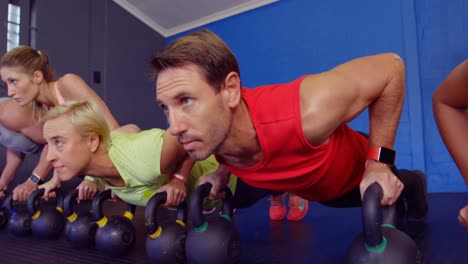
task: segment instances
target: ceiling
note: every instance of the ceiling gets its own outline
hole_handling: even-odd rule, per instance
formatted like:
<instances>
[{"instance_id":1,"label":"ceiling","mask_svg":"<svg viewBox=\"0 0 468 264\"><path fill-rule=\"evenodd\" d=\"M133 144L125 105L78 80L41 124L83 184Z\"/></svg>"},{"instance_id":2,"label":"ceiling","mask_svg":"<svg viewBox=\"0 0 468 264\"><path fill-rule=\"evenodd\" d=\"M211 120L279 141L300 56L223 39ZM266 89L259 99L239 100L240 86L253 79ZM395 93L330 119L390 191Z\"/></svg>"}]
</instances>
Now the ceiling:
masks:
<instances>
[{"instance_id":1,"label":"ceiling","mask_svg":"<svg viewBox=\"0 0 468 264\"><path fill-rule=\"evenodd\" d=\"M163 36L166 37L225 18L234 15L275 2L280 0L112 0Z\"/></svg>"}]
</instances>

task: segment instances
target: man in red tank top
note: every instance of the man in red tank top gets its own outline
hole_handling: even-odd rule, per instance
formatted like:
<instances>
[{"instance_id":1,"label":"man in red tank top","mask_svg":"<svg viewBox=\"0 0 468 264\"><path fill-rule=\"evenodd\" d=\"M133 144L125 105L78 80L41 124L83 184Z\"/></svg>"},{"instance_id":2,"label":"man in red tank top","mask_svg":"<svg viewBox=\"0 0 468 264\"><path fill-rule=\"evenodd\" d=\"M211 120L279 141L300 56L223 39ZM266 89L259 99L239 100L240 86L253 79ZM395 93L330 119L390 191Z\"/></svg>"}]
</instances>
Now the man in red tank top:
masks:
<instances>
[{"instance_id":1,"label":"man in red tank top","mask_svg":"<svg viewBox=\"0 0 468 264\"><path fill-rule=\"evenodd\" d=\"M193 160L202 160L214 153L222 165L215 174L208 175L203 179L213 184L212 196L217 196L227 182L229 171L238 176L242 183L258 190L267 190L293 193L303 198L336 207L359 206L362 192L371 184L377 182L381 185L384 194L380 204L387 205L406 199L408 217L419 219L425 217L427 210L425 175L408 171L399 173L394 166L395 156L393 145L403 103L405 78L404 63L398 55L392 53L373 55L352 60L323 73L303 76L289 83L263 86L252 89L242 88L237 61L225 43L211 31L203 30L186 35L174 41L151 59L156 81L157 102L167 116L170 126L168 131L177 137ZM369 112L370 131L367 137L351 129L347 124L367 108ZM235 196L244 198L254 192L245 187L237 190Z\"/></svg>"}]
</instances>

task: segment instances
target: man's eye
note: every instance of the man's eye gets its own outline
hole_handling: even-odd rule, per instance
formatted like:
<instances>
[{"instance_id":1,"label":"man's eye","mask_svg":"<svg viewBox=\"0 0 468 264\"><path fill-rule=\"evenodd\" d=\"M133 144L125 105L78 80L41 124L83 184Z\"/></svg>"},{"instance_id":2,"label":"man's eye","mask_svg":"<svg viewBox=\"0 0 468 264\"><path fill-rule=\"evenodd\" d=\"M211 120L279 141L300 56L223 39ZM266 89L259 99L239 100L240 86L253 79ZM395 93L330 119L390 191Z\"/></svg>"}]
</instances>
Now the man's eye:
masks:
<instances>
[{"instance_id":1,"label":"man's eye","mask_svg":"<svg viewBox=\"0 0 468 264\"><path fill-rule=\"evenodd\" d=\"M186 98L182 98L182 102L187 105L187 104L191 104L192 103L192 99L190 98L184 97Z\"/></svg>"},{"instance_id":2,"label":"man's eye","mask_svg":"<svg viewBox=\"0 0 468 264\"><path fill-rule=\"evenodd\" d=\"M165 112L169 111L168 110L168 107L165 105L160 105L160 108Z\"/></svg>"}]
</instances>

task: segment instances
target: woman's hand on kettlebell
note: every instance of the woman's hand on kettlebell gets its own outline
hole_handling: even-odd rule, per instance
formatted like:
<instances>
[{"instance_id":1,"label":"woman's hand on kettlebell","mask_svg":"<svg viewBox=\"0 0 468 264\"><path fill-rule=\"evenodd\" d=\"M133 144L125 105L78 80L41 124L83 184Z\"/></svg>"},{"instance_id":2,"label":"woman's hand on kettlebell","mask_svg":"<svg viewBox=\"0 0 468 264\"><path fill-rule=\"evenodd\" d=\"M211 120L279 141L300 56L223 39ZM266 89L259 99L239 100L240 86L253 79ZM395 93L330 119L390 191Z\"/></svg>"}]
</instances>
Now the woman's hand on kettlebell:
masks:
<instances>
[{"instance_id":1,"label":"woman's hand on kettlebell","mask_svg":"<svg viewBox=\"0 0 468 264\"><path fill-rule=\"evenodd\" d=\"M55 195L55 193L51 193L51 191L55 189L60 188L61 182L57 174L54 172L53 176L50 180L43 184L38 186L38 188L42 188L44 189L44 193L43 197L46 199L50 197L54 197Z\"/></svg>"},{"instance_id":2,"label":"woman's hand on kettlebell","mask_svg":"<svg viewBox=\"0 0 468 264\"><path fill-rule=\"evenodd\" d=\"M0 198L4 198L6 196L7 186L5 183L4 185L0 179Z\"/></svg>"},{"instance_id":3,"label":"woman's hand on kettlebell","mask_svg":"<svg viewBox=\"0 0 468 264\"><path fill-rule=\"evenodd\" d=\"M26 201L31 193L35 190L37 189L37 185L28 179L25 182L15 187L15 188L13 191L13 200L23 202L21 201Z\"/></svg>"},{"instance_id":4,"label":"woman's hand on kettlebell","mask_svg":"<svg viewBox=\"0 0 468 264\"><path fill-rule=\"evenodd\" d=\"M115 202L119 202L123 200L119 197L112 191L111 193L111 197L110 201Z\"/></svg>"},{"instance_id":5,"label":"woman's hand on kettlebell","mask_svg":"<svg viewBox=\"0 0 468 264\"><path fill-rule=\"evenodd\" d=\"M83 200L89 200L93 199L97 192L98 192L98 188L97 183L93 181L86 178L85 178L76 189L78 190L78 201Z\"/></svg>"},{"instance_id":6,"label":"woman's hand on kettlebell","mask_svg":"<svg viewBox=\"0 0 468 264\"><path fill-rule=\"evenodd\" d=\"M165 206L177 206L182 203L185 199L187 194L186 188L184 182L183 182L176 178L172 178L169 182L158 189L157 193L166 191L167 195Z\"/></svg>"}]
</instances>

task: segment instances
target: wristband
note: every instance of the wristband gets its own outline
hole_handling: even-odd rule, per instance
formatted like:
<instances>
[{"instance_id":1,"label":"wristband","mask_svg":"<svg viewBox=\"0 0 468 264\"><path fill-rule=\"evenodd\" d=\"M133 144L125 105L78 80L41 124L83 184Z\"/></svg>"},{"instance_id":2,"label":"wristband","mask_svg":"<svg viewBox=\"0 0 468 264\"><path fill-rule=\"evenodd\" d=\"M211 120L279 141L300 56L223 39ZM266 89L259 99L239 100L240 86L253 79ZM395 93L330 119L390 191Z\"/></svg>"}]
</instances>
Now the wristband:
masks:
<instances>
[{"instance_id":1,"label":"wristband","mask_svg":"<svg viewBox=\"0 0 468 264\"><path fill-rule=\"evenodd\" d=\"M393 166L395 162L396 156L396 152L393 150L388 148L382 147L373 147L375 148L370 148L368 152L367 159L371 159L377 161L377 162L386 164L390 166Z\"/></svg>"},{"instance_id":2,"label":"wristband","mask_svg":"<svg viewBox=\"0 0 468 264\"><path fill-rule=\"evenodd\" d=\"M84 179L87 180L88 180L92 182L97 182L97 179L91 176L85 176Z\"/></svg>"},{"instance_id":3,"label":"wristband","mask_svg":"<svg viewBox=\"0 0 468 264\"><path fill-rule=\"evenodd\" d=\"M177 173L173 173L172 176L172 177L177 179L183 182L184 184L187 183L187 178L182 175Z\"/></svg>"},{"instance_id":4,"label":"wristband","mask_svg":"<svg viewBox=\"0 0 468 264\"><path fill-rule=\"evenodd\" d=\"M29 177L29 180L36 184L37 185L43 184L43 182L39 176L35 173L31 173L33 174Z\"/></svg>"}]
</instances>

